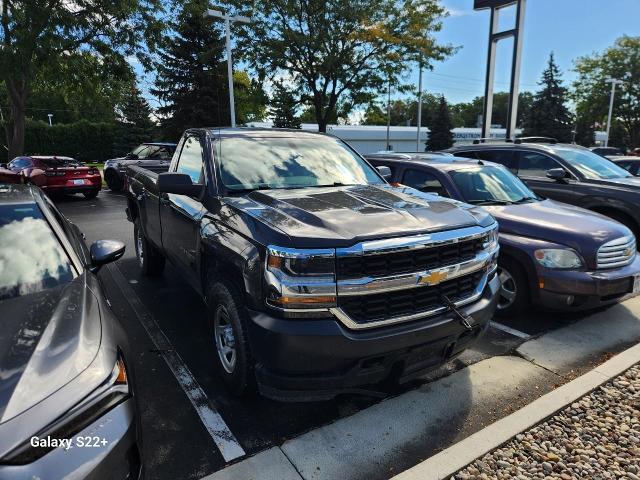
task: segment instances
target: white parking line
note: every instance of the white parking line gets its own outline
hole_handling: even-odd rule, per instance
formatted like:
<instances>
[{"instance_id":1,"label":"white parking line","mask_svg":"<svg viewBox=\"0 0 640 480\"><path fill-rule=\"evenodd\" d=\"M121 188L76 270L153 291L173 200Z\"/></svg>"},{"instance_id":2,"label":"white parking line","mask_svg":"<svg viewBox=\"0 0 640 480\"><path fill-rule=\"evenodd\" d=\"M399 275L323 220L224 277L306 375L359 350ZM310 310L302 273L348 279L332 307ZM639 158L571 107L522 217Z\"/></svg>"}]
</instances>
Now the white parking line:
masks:
<instances>
[{"instance_id":1,"label":"white parking line","mask_svg":"<svg viewBox=\"0 0 640 480\"><path fill-rule=\"evenodd\" d=\"M528 339L532 337L525 333L500 323L498 323L492 320L490 323L491 326L497 329L515 336L524 339Z\"/></svg>"},{"instance_id":2,"label":"white parking line","mask_svg":"<svg viewBox=\"0 0 640 480\"><path fill-rule=\"evenodd\" d=\"M171 344L151 314L131 287L117 265L111 264L109 269L118 287L151 339L156 349L163 352L163 358L171 370L184 391L226 462L228 462L246 455L243 449L222 418L179 355L173 348Z\"/></svg>"}]
</instances>

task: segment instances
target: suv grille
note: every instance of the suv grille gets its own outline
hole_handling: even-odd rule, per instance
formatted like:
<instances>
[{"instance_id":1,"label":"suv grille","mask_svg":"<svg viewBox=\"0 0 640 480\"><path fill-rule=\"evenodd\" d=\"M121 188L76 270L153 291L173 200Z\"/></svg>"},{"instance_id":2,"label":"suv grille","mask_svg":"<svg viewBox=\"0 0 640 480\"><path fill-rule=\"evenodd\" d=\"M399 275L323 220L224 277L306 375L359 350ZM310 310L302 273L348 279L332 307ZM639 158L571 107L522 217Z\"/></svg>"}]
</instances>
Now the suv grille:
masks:
<instances>
[{"instance_id":1,"label":"suv grille","mask_svg":"<svg viewBox=\"0 0 640 480\"><path fill-rule=\"evenodd\" d=\"M421 287L378 294L349 297L339 297L339 305L345 313L358 324L364 324L400 316L407 316L420 313L442 307L441 295L446 295L452 302L459 302L472 296L485 274L484 269L473 274L447 281L435 286Z\"/></svg>"},{"instance_id":2,"label":"suv grille","mask_svg":"<svg viewBox=\"0 0 640 480\"><path fill-rule=\"evenodd\" d=\"M599 248L597 255L597 269L603 269L614 268L628 265L634 261L637 253L637 249L635 237L631 236L626 236L606 243Z\"/></svg>"},{"instance_id":3,"label":"suv grille","mask_svg":"<svg viewBox=\"0 0 640 480\"><path fill-rule=\"evenodd\" d=\"M338 257L337 264L337 275L339 280L366 277L382 277L405 273L422 271L460 263L471 259L482 250L485 238L477 238L456 243L409 251L371 255L348 257Z\"/></svg>"}]
</instances>

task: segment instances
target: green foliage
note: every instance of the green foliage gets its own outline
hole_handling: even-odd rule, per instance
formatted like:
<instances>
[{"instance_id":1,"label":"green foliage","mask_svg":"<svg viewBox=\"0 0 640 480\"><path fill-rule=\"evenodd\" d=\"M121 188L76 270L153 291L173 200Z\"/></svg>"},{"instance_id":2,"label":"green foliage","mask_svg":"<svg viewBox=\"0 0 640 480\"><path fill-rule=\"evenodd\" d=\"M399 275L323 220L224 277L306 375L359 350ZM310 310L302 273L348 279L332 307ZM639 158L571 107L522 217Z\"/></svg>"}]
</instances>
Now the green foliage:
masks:
<instances>
[{"instance_id":1,"label":"green foliage","mask_svg":"<svg viewBox=\"0 0 640 480\"><path fill-rule=\"evenodd\" d=\"M614 108L614 117L619 120L629 147L635 147L640 146L640 37L623 36L617 40L614 45L603 52L579 58L576 62L575 69L578 75L573 85L574 89L573 98L577 106L578 114L578 122L588 124L598 124L605 129L607 119L611 89L611 84L606 82L606 78L614 78L626 82L621 86L617 86Z\"/></svg>"},{"instance_id":2,"label":"green foliage","mask_svg":"<svg viewBox=\"0 0 640 480\"><path fill-rule=\"evenodd\" d=\"M125 95L119 109L120 117L117 130L118 134L115 143L114 148L116 155L123 155L129 152L136 146L145 142L151 141L156 131L156 127L154 123L151 119L152 110L147 101L143 98L140 90L133 84L130 88L129 92Z\"/></svg>"},{"instance_id":3,"label":"green foliage","mask_svg":"<svg viewBox=\"0 0 640 480\"><path fill-rule=\"evenodd\" d=\"M113 146L116 133L116 127L114 123L100 122L94 123L84 120L67 124L55 124L51 127L48 122L27 120L25 132L25 153L32 155L51 155L70 156L83 161L97 161L101 162L113 157ZM7 150L1 149L0 161L5 162L12 159L7 157Z\"/></svg>"},{"instance_id":4,"label":"green foliage","mask_svg":"<svg viewBox=\"0 0 640 480\"><path fill-rule=\"evenodd\" d=\"M301 123L300 118L296 115L298 103L293 94L293 93L280 82L276 82L274 86L274 92L272 96L271 103L273 119L273 128L293 128L297 129L301 128Z\"/></svg>"},{"instance_id":5,"label":"green foliage","mask_svg":"<svg viewBox=\"0 0 640 480\"><path fill-rule=\"evenodd\" d=\"M452 130L453 126L451 122L451 118L448 106L444 96L441 96L438 110L434 116L430 128L429 137L427 143L427 151L438 151L449 148L454 145L454 140Z\"/></svg>"},{"instance_id":6,"label":"green foliage","mask_svg":"<svg viewBox=\"0 0 640 480\"><path fill-rule=\"evenodd\" d=\"M65 2L61 1L20 0L3 0L0 14L1 18L0 41L6 48L0 49L0 75L7 88L10 112L5 128L11 156L20 154L24 146L25 121L29 98L35 80L49 69L54 69L62 56L84 52L97 53L105 64L122 63L123 56L138 53L143 57L143 53L152 49L161 28L161 23L156 21L157 16L162 10L162 0L126 0ZM144 38L145 44L144 51L141 44Z\"/></svg>"},{"instance_id":7,"label":"green foliage","mask_svg":"<svg viewBox=\"0 0 640 480\"><path fill-rule=\"evenodd\" d=\"M264 120L266 116L269 99L260 81L250 77L246 71L234 71L234 92L236 108L236 119L238 124L242 125L251 122L256 122Z\"/></svg>"},{"instance_id":8,"label":"green foliage","mask_svg":"<svg viewBox=\"0 0 640 480\"><path fill-rule=\"evenodd\" d=\"M567 90L562 84L561 74L556 64L552 53L549 58L548 65L542 74L542 80L538 83L543 87L534 96L531 110L525 120L525 127L524 136L535 136L552 137L561 142L569 143L572 139L573 121L572 116L566 104L567 100Z\"/></svg>"},{"instance_id":9,"label":"green foliage","mask_svg":"<svg viewBox=\"0 0 640 480\"><path fill-rule=\"evenodd\" d=\"M471 128L478 127L478 121L483 114L484 96L477 96L470 102L456 104L451 106L452 120L455 127L466 127ZM508 104L510 96L508 92L495 92L493 98L492 124L497 125L501 125L506 128L508 112ZM520 128L529 114L533 101L533 95L527 91L519 93L518 112L516 125Z\"/></svg>"},{"instance_id":10,"label":"green foliage","mask_svg":"<svg viewBox=\"0 0 640 480\"><path fill-rule=\"evenodd\" d=\"M378 104L374 103L370 103L365 111L364 116L362 122L363 125L377 125L379 126L387 124L387 115L385 111Z\"/></svg>"},{"instance_id":11,"label":"green foliage","mask_svg":"<svg viewBox=\"0 0 640 480\"><path fill-rule=\"evenodd\" d=\"M224 49L224 42L221 37L220 29L222 24L204 16L209 4L208 0L191 0L183 4L175 22L172 26L176 34L166 37L159 52L159 60L156 64L157 72L155 87L150 91L165 103L157 110L162 118L161 124L163 133L167 140L177 140L185 129L196 127L229 125L230 121L226 64L222 61Z\"/></svg>"},{"instance_id":12,"label":"green foliage","mask_svg":"<svg viewBox=\"0 0 640 480\"><path fill-rule=\"evenodd\" d=\"M432 62L442 60L453 52L453 47L438 44L432 34L441 29L441 19L446 15L444 9L437 0L339 0L329 2L322 0L299 1L293 0L261 0L251 4L252 26L244 29L244 56L263 76L275 77L285 71L303 95L302 102L312 105L320 132L325 130L341 101L349 108L370 102L372 94L377 94L390 80L397 85L406 68L408 59L421 59L426 68L430 68ZM247 3L234 0L238 9L247 9Z\"/></svg>"}]
</instances>

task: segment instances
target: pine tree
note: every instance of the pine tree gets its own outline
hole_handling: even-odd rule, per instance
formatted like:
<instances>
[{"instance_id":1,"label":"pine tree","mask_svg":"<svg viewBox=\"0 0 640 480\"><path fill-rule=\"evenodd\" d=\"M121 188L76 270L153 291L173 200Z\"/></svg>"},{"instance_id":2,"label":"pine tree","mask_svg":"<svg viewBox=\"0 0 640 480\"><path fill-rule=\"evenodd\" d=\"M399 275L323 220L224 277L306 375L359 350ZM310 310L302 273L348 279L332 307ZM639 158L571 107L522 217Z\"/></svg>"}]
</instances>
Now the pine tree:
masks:
<instances>
[{"instance_id":1,"label":"pine tree","mask_svg":"<svg viewBox=\"0 0 640 480\"><path fill-rule=\"evenodd\" d=\"M292 92L283 85L282 82L276 82L274 86L274 92L271 99L270 104L272 108L273 120L273 128L286 128L301 129L301 120L296 114L297 106L297 102Z\"/></svg>"},{"instance_id":2,"label":"pine tree","mask_svg":"<svg viewBox=\"0 0 640 480\"><path fill-rule=\"evenodd\" d=\"M449 148L454 145L454 139L452 131L453 126L452 123L448 105L443 95L440 99L438 110L434 112L432 124L429 128L430 130L427 146L427 151L437 151Z\"/></svg>"},{"instance_id":3,"label":"pine tree","mask_svg":"<svg viewBox=\"0 0 640 480\"><path fill-rule=\"evenodd\" d=\"M132 85L130 90L126 93L119 108L120 118L118 124L119 130L114 147L117 154L121 155L131 151L135 146L152 140L155 132L155 125L151 118L152 110L148 102L143 98L140 90L136 85Z\"/></svg>"},{"instance_id":4,"label":"pine tree","mask_svg":"<svg viewBox=\"0 0 640 480\"><path fill-rule=\"evenodd\" d=\"M539 83L543 88L535 94L533 103L528 116L525 121L524 136L552 137L561 142L571 142L573 126L572 116L566 105L567 97L567 90L562 84L561 73L555 62L553 53L551 53L549 59L547 68L543 71L542 79Z\"/></svg>"},{"instance_id":5,"label":"pine tree","mask_svg":"<svg viewBox=\"0 0 640 480\"><path fill-rule=\"evenodd\" d=\"M166 140L177 140L184 130L191 127L211 127L229 125L230 121L226 65L223 61L225 45L219 30L221 24L203 16L209 4L208 0L191 0L183 4L174 25L175 35L166 38L164 47L160 51L157 66L157 78L152 93L167 104L157 110L162 119L161 124Z\"/></svg>"}]
</instances>

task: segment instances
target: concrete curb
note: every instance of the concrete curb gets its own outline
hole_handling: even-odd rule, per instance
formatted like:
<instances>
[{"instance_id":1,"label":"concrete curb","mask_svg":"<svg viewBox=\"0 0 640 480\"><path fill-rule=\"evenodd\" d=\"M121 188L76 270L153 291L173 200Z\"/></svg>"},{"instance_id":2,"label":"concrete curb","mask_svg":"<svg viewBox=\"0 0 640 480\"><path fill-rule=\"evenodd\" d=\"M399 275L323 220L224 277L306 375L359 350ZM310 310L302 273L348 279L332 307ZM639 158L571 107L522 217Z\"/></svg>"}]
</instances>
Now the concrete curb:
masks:
<instances>
[{"instance_id":1,"label":"concrete curb","mask_svg":"<svg viewBox=\"0 0 640 480\"><path fill-rule=\"evenodd\" d=\"M493 450L517 435L543 421L565 407L611 379L619 375L640 361L640 344L637 344L583 375L543 396L521 409L481 430L408 470L394 477L395 480L438 480L448 477L480 457Z\"/></svg>"}]
</instances>

